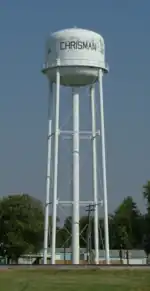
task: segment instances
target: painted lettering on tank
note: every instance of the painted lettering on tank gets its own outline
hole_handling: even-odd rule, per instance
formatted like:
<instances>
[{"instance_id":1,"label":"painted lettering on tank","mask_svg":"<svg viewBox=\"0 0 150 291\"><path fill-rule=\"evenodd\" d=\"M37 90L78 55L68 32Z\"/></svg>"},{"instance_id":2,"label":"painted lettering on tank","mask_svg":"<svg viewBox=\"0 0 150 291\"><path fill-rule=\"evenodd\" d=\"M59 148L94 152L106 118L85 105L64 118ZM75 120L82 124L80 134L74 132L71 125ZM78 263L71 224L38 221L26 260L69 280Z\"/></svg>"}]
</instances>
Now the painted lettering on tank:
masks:
<instances>
[{"instance_id":1,"label":"painted lettering on tank","mask_svg":"<svg viewBox=\"0 0 150 291\"><path fill-rule=\"evenodd\" d=\"M104 46L102 41L101 40L98 42L90 41L92 42L86 41L82 41L76 40L78 41L61 41L60 44L60 50L88 50L101 52L103 55L104 51Z\"/></svg>"}]
</instances>

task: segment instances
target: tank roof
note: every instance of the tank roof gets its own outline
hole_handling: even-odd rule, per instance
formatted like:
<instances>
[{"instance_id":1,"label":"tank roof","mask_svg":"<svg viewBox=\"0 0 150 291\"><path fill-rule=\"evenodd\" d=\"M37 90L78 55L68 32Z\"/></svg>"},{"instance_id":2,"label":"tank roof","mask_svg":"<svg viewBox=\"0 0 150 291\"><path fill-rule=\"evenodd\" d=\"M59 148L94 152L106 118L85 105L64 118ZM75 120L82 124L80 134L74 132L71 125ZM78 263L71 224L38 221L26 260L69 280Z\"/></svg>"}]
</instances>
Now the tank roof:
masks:
<instances>
[{"instance_id":1,"label":"tank roof","mask_svg":"<svg viewBox=\"0 0 150 291\"><path fill-rule=\"evenodd\" d=\"M50 36L57 37L67 35L71 35L75 34L76 36L76 34L81 35L79 34L84 35L82 34L86 35L89 35L95 37L101 37L99 36L103 37L101 35L96 32L93 32L95 31L80 28L72 27L74 28L70 28L62 30L57 31L51 34Z\"/></svg>"}]
</instances>

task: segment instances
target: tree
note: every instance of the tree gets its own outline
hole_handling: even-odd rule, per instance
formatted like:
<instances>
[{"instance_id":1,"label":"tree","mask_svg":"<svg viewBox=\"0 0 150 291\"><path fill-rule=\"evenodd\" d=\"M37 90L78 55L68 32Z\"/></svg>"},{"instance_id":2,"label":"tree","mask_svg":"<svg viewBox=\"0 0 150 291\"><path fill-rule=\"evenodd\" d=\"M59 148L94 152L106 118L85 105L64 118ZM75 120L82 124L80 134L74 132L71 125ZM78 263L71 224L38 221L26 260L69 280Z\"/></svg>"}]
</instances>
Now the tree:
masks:
<instances>
[{"instance_id":1,"label":"tree","mask_svg":"<svg viewBox=\"0 0 150 291\"><path fill-rule=\"evenodd\" d=\"M145 201L146 199L147 212L150 216L150 181L148 181L147 184L146 183L143 187L143 194Z\"/></svg>"},{"instance_id":2,"label":"tree","mask_svg":"<svg viewBox=\"0 0 150 291\"><path fill-rule=\"evenodd\" d=\"M41 248L43 243L43 229L44 229L43 225L44 219L43 208L42 203L38 200L26 194L21 195L17 195L9 196L0 200L0 241L7 257L17 261L21 254L38 252Z\"/></svg>"},{"instance_id":3,"label":"tree","mask_svg":"<svg viewBox=\"0 0 150 291\"><path fill-rule=\"evenodd\" d=\"M143 238L143 245L147 258L147 263L148 261L148 257L150 253L150 181L148 181L143 187L143 195L146 202L147 212L145 216L144 217L144 221Z\"/></svg>"},{"instance_id":4,"label":"tree","mask_svg":"<svg viewBox=\"0 0 150 291\"><path fill-rule=\"evenodd\" d=\"M132 248L137 248L142 241L142 237L141 224L141 214L136 204L133 200L132 197L128 196L129 197L125 198L115 212L114 219L115 229L115 235L116 239L115 240L115 248L123 248L128 250Z\"/></svg>"},{"instance_id":5,"label":"tree","mask_svg":"<svg viewBox=\"0 0 150 291\"><path fill-rule=\"evenodd\" d=\"M150 234L149 233L145 233L143 237L143 247L146 254L147 260L147 265L148 263L148 259L150 252Z\"/></svg>"}]
</instances>

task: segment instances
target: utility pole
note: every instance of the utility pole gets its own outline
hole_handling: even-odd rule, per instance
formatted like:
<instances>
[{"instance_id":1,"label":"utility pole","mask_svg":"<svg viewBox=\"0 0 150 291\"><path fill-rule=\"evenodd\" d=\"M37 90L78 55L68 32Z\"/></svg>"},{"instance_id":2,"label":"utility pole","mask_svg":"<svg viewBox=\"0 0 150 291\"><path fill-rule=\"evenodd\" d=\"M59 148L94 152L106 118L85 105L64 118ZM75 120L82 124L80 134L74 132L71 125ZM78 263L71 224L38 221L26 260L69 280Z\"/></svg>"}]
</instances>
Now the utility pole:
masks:
<instances>
[{"instance_id":1,"label":"utility pole","mask_svg":"<svg viewBox=\"0 0 150 291\"><path fill-rule=\"evenodd\" d=\"M86 212L88 212L88 224L87 239L87 248L88 260L88 264L92 263L91 262L91 258L92 244L92 218L91 214L95 211L95 204L89 204L86 208Z\"/></svg>"}]
</instances>

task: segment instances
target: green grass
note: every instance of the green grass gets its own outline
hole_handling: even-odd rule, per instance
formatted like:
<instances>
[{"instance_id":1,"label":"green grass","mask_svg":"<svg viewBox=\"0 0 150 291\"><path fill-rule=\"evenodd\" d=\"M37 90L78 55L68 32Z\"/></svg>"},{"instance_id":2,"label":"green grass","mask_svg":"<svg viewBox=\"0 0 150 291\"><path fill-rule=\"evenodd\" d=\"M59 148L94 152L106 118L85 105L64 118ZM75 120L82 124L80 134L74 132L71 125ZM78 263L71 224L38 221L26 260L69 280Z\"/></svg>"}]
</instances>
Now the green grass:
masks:
<instances>
[{"instance_id":1,"label":"green grass","mask_svg":"<svg viewBox=\"0 0 150 291\"><path fill-rule=\"evenodd\" d=\"M52 291L104 291L150 291L150 271L132 270L120 270L116 271L108 270L72 270L68 271L66 270L62 271L46 270L5 270L0 272L0 291Z\"/></svg>"}]
</instances>

